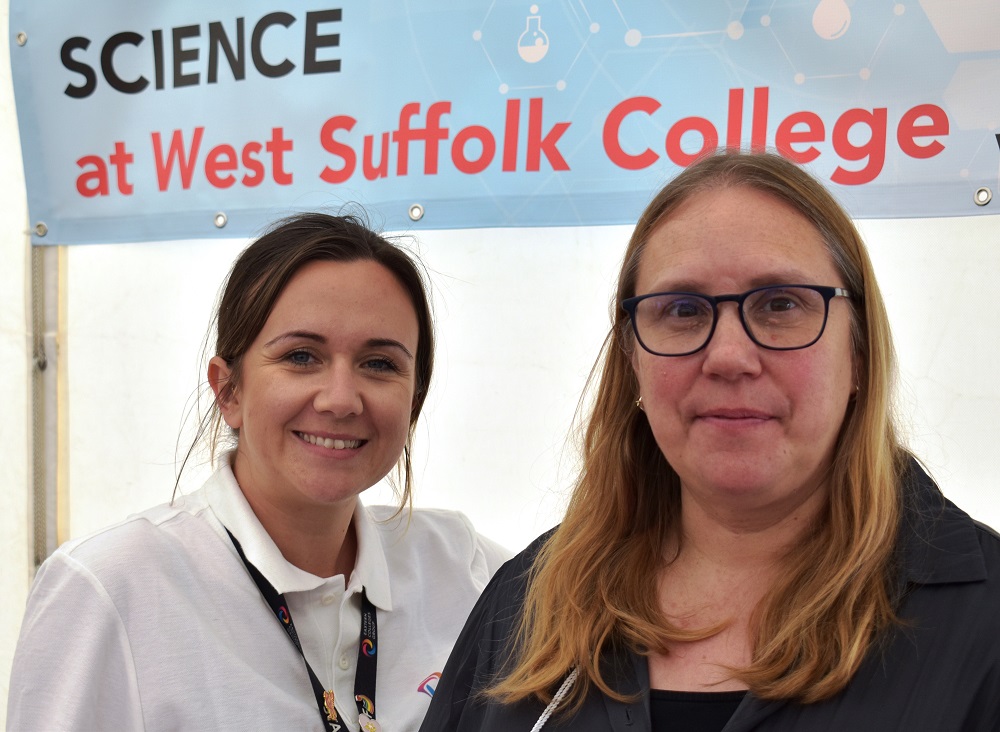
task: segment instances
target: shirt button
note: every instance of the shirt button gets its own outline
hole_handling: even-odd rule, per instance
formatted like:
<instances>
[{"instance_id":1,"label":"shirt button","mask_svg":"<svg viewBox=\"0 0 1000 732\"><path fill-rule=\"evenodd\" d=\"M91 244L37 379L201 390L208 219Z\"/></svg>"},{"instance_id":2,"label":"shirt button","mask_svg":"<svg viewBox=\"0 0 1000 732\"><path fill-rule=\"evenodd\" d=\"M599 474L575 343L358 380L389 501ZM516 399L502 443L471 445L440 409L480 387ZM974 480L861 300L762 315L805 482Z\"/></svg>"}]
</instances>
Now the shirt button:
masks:
<instances>
[{"instance_id":1,"label":"shirt button","mask_svg":"<svg viewBox=\"0 0 1000 732\"><path fill-rule=\"evenodd\" d=\"M338 663L339 667L343 670L347 670L349 668L350 664L348 656L344 653L340 658Z\"/></svg>"},{"instance_id":2,"label":"shirt button","mask_svg":"<svg viewBox=\"0 0 1000 732\"><path fill-rule=\"evenodd\" d=\"M321 604L325 606L331 605L336 599L334 595L330 594L331 595L326 595L321 598Z\"/></svg>"}]
</instances>

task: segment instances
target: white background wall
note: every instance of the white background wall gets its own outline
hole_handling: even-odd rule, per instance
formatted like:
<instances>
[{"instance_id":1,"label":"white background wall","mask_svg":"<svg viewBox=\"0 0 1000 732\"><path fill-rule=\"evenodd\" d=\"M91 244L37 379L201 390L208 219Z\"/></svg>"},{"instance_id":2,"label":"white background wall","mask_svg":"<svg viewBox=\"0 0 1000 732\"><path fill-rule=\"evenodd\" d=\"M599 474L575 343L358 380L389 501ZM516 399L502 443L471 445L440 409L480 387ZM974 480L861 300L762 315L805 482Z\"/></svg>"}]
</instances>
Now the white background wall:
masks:
<instances>
[{"instance_id":1,"label":"white background wall","mask_svg":"<svg viewBox=\"0 0 1000 732\"><path fill-rule=\"evenodd\" d=\"M567 440L579 395L608 328L608 302L629 227L438 231L419 234L417 247L432 273L439 341L436 376L416 442L417 504L453 507L466 511L482 531L517 549L556 521L576 463L575 444ZM245 242L193 242L70 247L68 251L69 469L71 534L82 535L135 511L169 498L175 476L174 455L179 433L189 437L193 422L181 423L202 379L198 355L216 293L229 264ZM1000 356L995 288L1000 270L1000 217L861 222L887 299L901 363L899 404L908 440L952 497L974 514L1000 526L1000 465L995 456L999 433L1000 389L994 373ZM198 486L205 471L196 469L181 482L188 489ZM384 490L366 501L392 500Z\"/></svg>"},{"instance_id":2,"label":"white background wall","mask_svg":"<svg viewBox=\"0 0 1000 732\"><path fill-rule=\"evenodd\" d=\"M439 340L436 377L418 434L416 504L463 509L483 532L516 549L556 522L575 467L575 452L567 438L581 389L606 332L608 298L630 227L425 232L415 244L432 273ZM84 534L170 497L175 475L175 446L191 434L182 425L184 412L203 379L198 353L220 282L244 241L194 241L69 248L67 254L68 410L70 535ZM938 220L861 222L887 300L901 362L900 407L911 446L924 459L948 495L978 518L1000 527L1000 461L995 457L1000 436L1000 384L995 374L1000 358L998 275L1000 271L1000 216ZM0 695L6 698L10 661L30 576L29 359L26 212L8 63L7 0L0 1L0 157L4 173L0 180L0 557ZM186 475L181 489L196 487L204 473L203 467ZM366 501L391 500L383 489Z\"/></svg>"}]
</instances>

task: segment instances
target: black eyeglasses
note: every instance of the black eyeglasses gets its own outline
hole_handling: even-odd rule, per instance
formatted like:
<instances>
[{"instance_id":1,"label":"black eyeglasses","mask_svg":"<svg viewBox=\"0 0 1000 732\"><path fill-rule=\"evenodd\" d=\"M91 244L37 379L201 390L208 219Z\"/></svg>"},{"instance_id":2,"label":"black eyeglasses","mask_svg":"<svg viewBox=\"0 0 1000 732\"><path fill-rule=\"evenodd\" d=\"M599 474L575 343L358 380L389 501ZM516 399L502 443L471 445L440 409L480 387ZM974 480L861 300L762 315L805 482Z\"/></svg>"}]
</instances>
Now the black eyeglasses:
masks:
<instances>
[{"instance_id":1,"label":"black eyeglasses","mask_svg":"<svg viewBox=\"0 0 1000 732\"><path fill-rule=\"evenodd\" d=\"M629 314L637 340L646 351L658 356L684 356L698 352L710 342L718 321L718 304L725 302L736 302L744 330L755 344L771 350L794 350L808 347L816 343L823 334L827 320L830 300L836 297L850 298L851 294L844 288L809 285L777 285L757 288L742 293L714 296L685 292L661 292L632 297L622 301L622 308Z\"/></svg>"}]
</instances>

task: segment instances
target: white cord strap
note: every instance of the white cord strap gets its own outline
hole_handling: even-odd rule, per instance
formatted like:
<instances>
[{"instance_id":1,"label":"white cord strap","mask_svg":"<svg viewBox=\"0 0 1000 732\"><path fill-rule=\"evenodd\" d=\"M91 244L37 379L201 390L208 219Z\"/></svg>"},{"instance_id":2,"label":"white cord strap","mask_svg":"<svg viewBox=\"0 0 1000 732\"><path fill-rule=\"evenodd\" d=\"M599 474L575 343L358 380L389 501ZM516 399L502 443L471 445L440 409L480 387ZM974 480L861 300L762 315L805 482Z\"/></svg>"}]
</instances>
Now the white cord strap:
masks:
<instances>
[{"instance_id":1,"label":"white cord strap","mask_svg":"<svg viewBox=\"0 0 1000 732\"><path fill-rule=\"evenodd\" d=\"M539 732L547 722L558 706L568 693L577 679L579 672L579 667L574 667L564 680L551 701L546 707L532 728L530 732Z\"/></svg>"}]
</instances>

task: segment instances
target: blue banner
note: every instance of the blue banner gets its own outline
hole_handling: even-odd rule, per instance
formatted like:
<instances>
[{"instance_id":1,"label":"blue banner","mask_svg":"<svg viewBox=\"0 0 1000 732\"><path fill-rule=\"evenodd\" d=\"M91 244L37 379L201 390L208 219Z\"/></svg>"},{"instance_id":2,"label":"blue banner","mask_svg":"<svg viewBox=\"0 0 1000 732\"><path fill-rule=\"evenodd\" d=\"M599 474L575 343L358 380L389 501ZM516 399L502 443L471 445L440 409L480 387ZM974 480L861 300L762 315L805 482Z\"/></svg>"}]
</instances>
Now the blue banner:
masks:
<instances>
[{"instance_id":1,"label":"blue banner","mask_svg":"<svg viewBox=\"0 0 1000 732\"><path fill-rule=\"evenodd\" d=\"M993 214L992 193L1000 188L1000 1L988 0L718 2L567 0L534 3L499 0L308 0L287 5L251 0L239 3L10 0L11 58L34 244L65 244L252 235L268 221L292 211L362 204L389 229L632 224L655 190L703 151L722 146L779 150L823 179L855 218Z\"/></svg>"}]
</instances>

